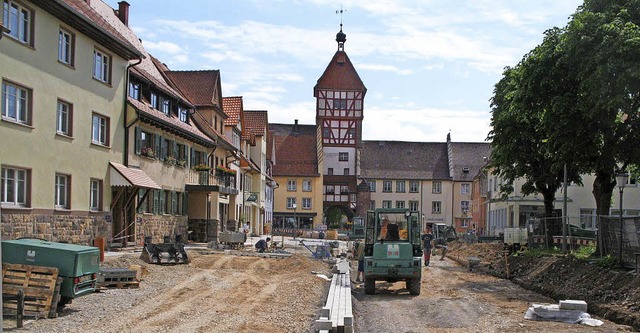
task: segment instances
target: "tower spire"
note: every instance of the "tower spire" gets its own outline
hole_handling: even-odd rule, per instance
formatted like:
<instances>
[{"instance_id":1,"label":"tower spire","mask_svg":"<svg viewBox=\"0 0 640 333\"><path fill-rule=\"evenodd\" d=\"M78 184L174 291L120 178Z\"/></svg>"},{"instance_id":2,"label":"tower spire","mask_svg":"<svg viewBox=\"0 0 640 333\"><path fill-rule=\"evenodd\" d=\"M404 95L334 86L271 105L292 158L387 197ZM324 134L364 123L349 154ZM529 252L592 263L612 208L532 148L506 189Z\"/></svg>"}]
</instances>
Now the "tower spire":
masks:
<instances>
[{"instance_id":1,"label":"tower spire","mask_svg":"<svg viewBox=\"0 0 640 333\"><path fill-rule=\"evenodd\" d=\"M340 14L340 31L338 32L336 36L336 40L338 43L338 51L344 51L344 44L346 41L346 34L344 34L342 30L343 24L343 13L346 12L346 9L343 9L341 5L340 10L336 10L336 14Z\"/></svg>"}]
</instances>

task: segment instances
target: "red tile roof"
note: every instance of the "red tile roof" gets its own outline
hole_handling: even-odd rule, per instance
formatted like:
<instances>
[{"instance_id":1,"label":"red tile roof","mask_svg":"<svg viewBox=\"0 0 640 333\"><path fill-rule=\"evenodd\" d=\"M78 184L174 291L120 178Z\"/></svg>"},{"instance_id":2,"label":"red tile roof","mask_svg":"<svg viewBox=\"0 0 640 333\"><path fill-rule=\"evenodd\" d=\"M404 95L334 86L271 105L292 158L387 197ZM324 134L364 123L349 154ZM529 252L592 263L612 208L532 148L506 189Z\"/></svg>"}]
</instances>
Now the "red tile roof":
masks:
<instances>
[{"instance_id":1,"label":"red tile roof","mask_svg":"<svg viewBox=\"0 0 640 333\"><path fill-rule=\"evenodd\" d=\"M181 134L188 137L192 136L188 139L195 139L201 141L201 144L211 147L214 145L214 141L206 135L197 127L183 122L173 116L169 116L158 110L154 109L149 105L128 96L127 102L138 110L143 114L160 123L178 129Z\"/></svg>"},{"instance_id":2,"label":"red tile roof","mask_svg":"<svg viewBox=\"0 0 640 333\"><path fill-rule=\"evenodd\" d=\"M216 98L219 82L219 70L200 70L198 71L168 71L164 72L185 97L193 104L197 106L207 106L216 105L219 98Z\"/></svg>"},{"instance_id":3,"label":"red tile roof","mask_svg":"<svg viewBox=\"0 0 640 333\"><path fill-rule=\"evenodd\" d=\"M316 140L316 125L310 125L269 124L269 129L272 130L275 153L275 163L272 174L274 177L279 176L319 176Z\"/></svg>"},{"instance_id":4,"label":"red tile roof","mask_svg":"<svg viewBox=\"0 0 640 333\"><path fill-rule=\"evenodd\" d=\"M316 85L314 88L314 96L317 97L317 89L349 90L366 92L366 88L355 69L345 51L337 51L322 75L318 80Z\"/></svg>"},{"instance_id":5,"label":"red tile roof","mask_svg":"<svg viewBox=\"0 0 640 333\"><path fill-rule=\"evenodd\" d=\"M265 136L268 128L268 116L267 111L262 111L245 110L244 113L244 125L243 129L242 134L243 139L248 139L248 136Z\"/></svg>"},{"instance_id":6,"label":"red tile roof","mask_svg":"<svg viewBox=\"0 0 640 333\"><path fill-rule=\"evenodd\" d=\"M111 177L112 181L112 186L136 186L145 188L158 189L162 188L154 182L145 172L139 169L131 168L125 166L121 164L114 162L110 162L110 164L113 168L119 175L123 177L120 181L116 179L118 177ZM114 183L122 182L119 184L114 184Z\"/></svg>"},{"instance_id":7,"label":"red tile roof","mask_svg":"<svg viewBox=\"0 0 640 333\"><path fill-rule=\"evenodd\" d=\"M228 117L224 122L225 125L230 126L236 126L240 121L241 116L243 109L243 103L242 96L235 96L233 97L223 97L222 102L223 107L223 111Z\"/></svg>"}]
</instances>

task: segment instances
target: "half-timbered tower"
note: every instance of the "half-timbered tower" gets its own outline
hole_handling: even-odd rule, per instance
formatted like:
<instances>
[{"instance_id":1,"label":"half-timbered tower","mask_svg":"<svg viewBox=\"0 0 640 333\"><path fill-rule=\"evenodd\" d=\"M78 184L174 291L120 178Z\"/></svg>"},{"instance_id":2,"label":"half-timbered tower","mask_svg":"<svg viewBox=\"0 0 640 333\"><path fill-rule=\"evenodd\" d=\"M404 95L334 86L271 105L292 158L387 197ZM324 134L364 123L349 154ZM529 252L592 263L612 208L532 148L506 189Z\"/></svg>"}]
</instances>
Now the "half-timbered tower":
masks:
<instances>
[{"instance_id":1,"label":"half-timbered tower","mask_svg":"<svg viewBox=\"0 0 640 333\"><path fill-rule=\"evenodd\" d=\"M366 88L363 83L344 49L347 35L343 33L341 23L341 28L336 37L338 49L314 88L314 96L316 100L316 122L319 141L323 154L323 190L324 210L337 206L351 219L356 208L356 195L358 150L362 140L362 123Z\"/></svg>"}]
</instances>

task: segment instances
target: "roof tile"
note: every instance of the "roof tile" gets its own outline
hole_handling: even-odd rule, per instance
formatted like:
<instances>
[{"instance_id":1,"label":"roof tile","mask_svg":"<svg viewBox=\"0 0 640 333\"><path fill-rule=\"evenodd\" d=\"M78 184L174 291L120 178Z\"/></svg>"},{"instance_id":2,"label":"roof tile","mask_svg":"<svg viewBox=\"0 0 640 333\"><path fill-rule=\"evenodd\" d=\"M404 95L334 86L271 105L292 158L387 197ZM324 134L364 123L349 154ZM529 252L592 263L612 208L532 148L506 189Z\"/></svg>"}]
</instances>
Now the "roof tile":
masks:
<instances>
[{"instance_id":1,"label":"roof tile","mask_svg":"<svg viewBox=\"0 0 640 333\"><path fill-rule=\"evenodd\" d=\"M319 176L317 155L316 134L316 125L268 124L269 128L273 135L276 162L273 169L273 176Z\"/></svg>"}]
</instances>

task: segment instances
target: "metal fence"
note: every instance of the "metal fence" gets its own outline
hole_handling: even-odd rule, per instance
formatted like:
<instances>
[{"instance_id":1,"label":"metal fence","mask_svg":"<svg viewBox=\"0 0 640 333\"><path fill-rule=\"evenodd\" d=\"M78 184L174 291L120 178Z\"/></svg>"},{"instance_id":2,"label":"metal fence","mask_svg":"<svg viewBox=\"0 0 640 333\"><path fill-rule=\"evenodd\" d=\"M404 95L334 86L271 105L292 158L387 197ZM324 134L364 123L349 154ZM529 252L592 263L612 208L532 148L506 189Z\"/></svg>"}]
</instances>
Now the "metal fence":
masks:
<instances>
[{"instance_id":1,"label":"metal fence","mask_svg":"<svg viewBox=\"0 0 640 333\"><path fill-rule=\"evenodd\" d=\"M622 219L618 216L597 216L596 220L599 227L593 236L584 236L584 230L574 227L580 223L574 220L581 217L568 217L567 222L570 227L567 228L567 250L574 250L584 245L597 245L598 255L611 255L628 265L635 265L635 258L640 255L640 216L624 217ZM548 248L555 247L561 248L564 241L562 230L563 217L553 217L549 218L538 218L529 220L527 224L530 240L528 245Z\"/></svg>"}]
</instances>

